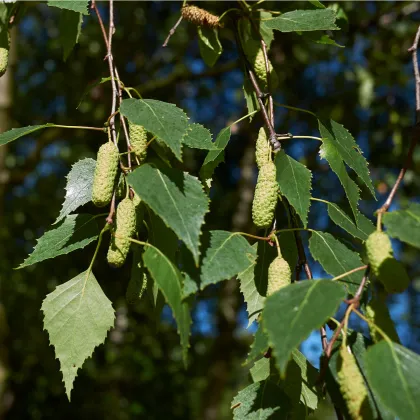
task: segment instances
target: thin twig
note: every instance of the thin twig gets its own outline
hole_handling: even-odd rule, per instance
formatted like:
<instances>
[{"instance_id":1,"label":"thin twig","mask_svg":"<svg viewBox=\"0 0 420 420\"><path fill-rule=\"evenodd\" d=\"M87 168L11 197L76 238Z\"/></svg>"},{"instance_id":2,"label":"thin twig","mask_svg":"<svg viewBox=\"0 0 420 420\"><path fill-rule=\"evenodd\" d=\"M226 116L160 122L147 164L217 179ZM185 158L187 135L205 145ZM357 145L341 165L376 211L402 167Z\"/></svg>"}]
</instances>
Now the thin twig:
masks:
<instances>
[{"instance_id":1,"label":"thin twig","mask_svg":"<svg viewBox=\"0 0 420 420\"><path fill-rule=\"evenodd\" d=\"M415 124L412 129L410 146L407 155L405 162L387 199L381 208L377 211L378 217L378 226L381 226L382 215L387 212L405 175L406 171L411 167L414 151L420 136L420 74L418 62L418 50L420 39L420 25L417 31L413 44L408 51L412 53L412 61L415 80L416 113Z\"/></svg>"},{"instance_id":2,"label":"thin twig","mask_svg":"<svg viewBox=\"0 0 420 420\"><path fill-rule=\"evenodd\" d=\"M165 41L162 46L162 47L166 47L170 39L175 32L177 28L181 22L183 18L182 14L175 24L171 29Z\"/></svg>"}]
</instances>

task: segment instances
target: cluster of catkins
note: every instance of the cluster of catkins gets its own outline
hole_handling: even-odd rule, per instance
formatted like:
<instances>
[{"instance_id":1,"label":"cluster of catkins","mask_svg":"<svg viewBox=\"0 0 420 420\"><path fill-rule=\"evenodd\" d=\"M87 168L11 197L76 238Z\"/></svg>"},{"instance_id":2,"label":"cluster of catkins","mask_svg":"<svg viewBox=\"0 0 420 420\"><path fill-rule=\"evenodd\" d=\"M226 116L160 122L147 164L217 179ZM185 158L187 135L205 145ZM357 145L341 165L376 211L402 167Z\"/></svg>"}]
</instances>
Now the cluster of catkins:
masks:
<instances>
[{"instance_id":1,"label":"cluster of catkins","mask_svg":"<svg viewBox=\"0 0 420 420\"><path fill-rule=\"evenodd\" d=\"M117 200L122 198L116 209L115 224L115 230L111 237L111 242L108 251L107 260L110 265L116 267L121 267L124 263L130 248L130 242L129 238L132 238L142 225L143 219L142 203L138 195L134 194L133 198L129 197L123 174L118 178L119 170L119 151L113 142L109 141L101 146L98 151L92 191L92 201L98 207L104 207L110 203L115 192ZM147 132L143 126L134 124L129 121L129 127L131 150L140 163L145 161L147 154ZM141 274L142 284L135 289L138 291L137 296L143 292L145 280ZM126 295L130 294L130 301L134 300L131 296L136 285L129 285Z\"/></svg>"}]
</instances>

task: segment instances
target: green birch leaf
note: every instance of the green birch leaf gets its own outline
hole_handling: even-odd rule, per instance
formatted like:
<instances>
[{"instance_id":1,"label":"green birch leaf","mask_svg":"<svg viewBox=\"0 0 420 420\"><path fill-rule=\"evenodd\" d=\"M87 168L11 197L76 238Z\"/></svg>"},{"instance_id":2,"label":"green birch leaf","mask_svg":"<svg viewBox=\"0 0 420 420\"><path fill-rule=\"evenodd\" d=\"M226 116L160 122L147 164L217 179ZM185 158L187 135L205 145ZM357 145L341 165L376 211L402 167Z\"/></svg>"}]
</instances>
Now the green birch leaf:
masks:
<instances>
[{"instance_id":1,"label":"green birch leaf","mask_svg":"<svg viewBox=\"0 0 420 420\"><path fill-rule=\"evenodd\" d=\"M127 180L134 190L140 197L175 233L185 244L192 253L196 264L198 264L199 254L201 227L204 221L204 217L208 210L208 199L199 180L185 172L167 168L164 172L148 164L144 164L128 175Z\"/></svg>"},{"instance_id":2,"label":"green birch leaf","mask_svg":"<svg viewBox=\"0 0 420 420\"><path fill-rule=\"evenodd\" d=\"M268 358L262 358L260 359L254 363L254 365L250 370L250 375L252 379L253 382L258 382L266 380L270 375L270 359Z\"/></svg>"},{"instance_id":3,"label":"green birch leaf","mask_svg":"<svg viewBox=\"0 0 420 420\"><path fill-rule=\"evenodd\" d=\"M55 348L55 356L59 359L67 396L70 401L70 395L77 372L87 358L91 357L95 348L104 342L108 331L114 324L115 313L110 302L99 285L93 273L85 271L69 281L59 286L44 299L41 309L44 314L44 328L48 331L50 342Z\"/></svg>"},{"instance_id":4,"label":"green birch leaf","mask_svg":"<svg viewBox=\"0 0 420 420\"><path fill-rule=\"evenodd\" d=\"M264 381L254 383L239 392L232 401L231 406L234 407L233 412L233 420L264 420L268 419L273 420L287 420L291 406L289 399L279 385L273 380L268 379Z\"/></svg>"},{"instance_id":5,"label":"green birch leaf","mask_svg":"<svg viewBox=\"0 0 420 420\"><path fill-rule=\"evenodd\" d=\"M244 80L243 90L247 108L249 114L250 114L256 111L259 111L260 107L258 102L257 97L253 88L250 80L247 75L245 75ZM252 119L255 114L254 114L249 117L250 122Z\"/></svg>"},{"instance_id":6,"label":"green birch leaf","mask_svg":"<svg viewBox=\"0 0 420 420\"><path fill-rule=\"evenodd\" d=\"M255 282L254 270L255 270L256 261L253 261L247 269L237 275L240 282L240 290L244 297L245 302L247 307L248 319L249 319L248 326L252 324L258 317L264 306L265 297L265 290L263 296L259 291ZM253 247L255 251L257 248L257 244L255 243ZM266 280L265 281L265 289L266 291Z\"/></svg>"},{"instance_id":7,"label":"green birch leaf","mask_svg":"<svg viewBox=\"0 0 420 420\"><path fill-rule=\"evenodd\" d=\"M420 248L420 204L412 202L406 210L401 210L388 212L383 215L383 222L387 229L387 234L392 237L407 243L415 247Z\"/></svg>"},{"instance_id":8,"label":"green birch leaf","mask_svg":"<svg viewBox=\"0 0 420 420\"><path fill-rule=\"evenodd\" d=\"M315 410L318 405L318 392L316 388L316 385L319 374L318 370L314 367L300 351L295 348L292 353L292 363L289 363L284 387L285 391L291 400L296 403L301 403L311 410Z\"/></svg>"},{"instance_id":9,"label":"green birch leaf","mask_svg":"<svg viewBox=\"0 0 420 420\"><path fill-rule=\"evenodd\" d=\"M254 248L250 245L246 239L237 233L233 233L224 231L210 231L210 245L205 252L201 267L201 290L210 284L214 284L220 281L229 279L245 270L255 258L255 253Z\"/></svg>"},{"instance_id":10,"label":"green birch leaf","mask_svg":"<svg viewBox=\"0 0 420 420\"><path fill-rule=\"evenodd\" d=\"M80 160L73 165L67 177L66 192L65 200L59 215L55 223L57 223L79 207L91 201L93 180L96 163L96 161L90 158L86 158L81 160Z\"/></svg>"},{"instance_id":11,"label":"green birch leaf","mask_svg":"<svg viewBox=\"0 0 420 420\"><path fill-rule=\"evenodd\" d=\"M68 10L80 13L84 15L88 15L89 14L88 9L88 0L75 0L71 1L61 0L50 0L47 2L48 6L56 7L62 9Z\"/></svg>"},{"instance_id":12,"label":"green birch leaf","mask_svg":"<svg viewBox=\"0 0 420 420\"><path fill-rule=\"evenodd\" d=\"M324 8L325 9L309 10L297 10L285 13L279 16L264 22L266 27L283 32L304 31L329 30L339 30L340 28L335 25L336 15L332 9Z\"/></svg>"},{"instance_id":13,"label":"green birch leaf","mask_svg":"<svg viewBox=\"0 0 420 420\"><path fill-rule=\"evenodd\" d=\"M63 48L63 59L65 62L72 51L74 47L78 42L79 37L81 33L82 24L83 20L83 14L75 12L71 10L67 10L63 9L60 14L59 27L59 40Z\"/></svg>"},{"instance_id":14,"label":"green birch leaf","mask_svg":"<svg viewBox=\"0 0 420 420\"><path fill-rule=\"evenodd\" d=\"M99 234L99 229L94 216L87 214L79 214L68 216L39 238L34 250L29 256L18 268L22 268L52 258L69 253L75 250L84 248L89 244L97 239Z\"/></svg>"},{"instance_id":15,"label":"green birch leaf","mask_svg":"<svg viewBox=\"0 0 420 420\"><path fill-rule=\"evenodd\" d=\"M217 150L216 144L212 142L212 136L209 130L203 126L199 124L191 124L187 133L182 142L187 146L191 148L210 150Z\"/></svg>"},{"instance_id":16,"label":"green birch leaf","mask_svg":"<svg viewBox=\"0 0 420 420\"><path fill-rule=\"evenodd\" d=\"M221 130L218 135L216 139L214 144L217 150L211 150L207 155L200 170L200 175L201 179L206 180L212 178L215 169L220 163L224 161L224 150L228 143L230 139L231 133L231 128L230 126Z\"/></svg>"},{"instance_id":17,"label":"green birch leaf","mask_svg":"<svg viewBox=\"0 0 420 420\"><path fill-rule=\"evenodd\" d=\"M309 2L317 8L319 8L324 9L325 7L320 1L316 0L309 0Z\"/></svg>"},{"instance_id":18,"label":"green birch leaf","mask_svg":"<svg viewBox=\"0 0 420 420\"><path fill-rule=\"evenodd\" d=\"M401 420L410 420L420 418L420 401L419 397L420 381L420 356L406 348L398 344L383 340L368 349L364 358L366 369L367 380L374 393L375 397L397 417Z\"/></svg>"},{"instance_id":19,"label":"green birch leaf","mask_svg":"<svg viewBox=\"0 0 420 420\"><path fill-rule=\"evenodd\" d=\"M273 350L278 368L281 375L285 374L287 365L293 351L312 331L321 327L330 317L334 315L339 305L346 295L344 288L339 283L326 280L318 280L314 281L303 281L292 284L281 289L266 299L262 316L264 329L268 336L270 346Z\"/></svg>"},{"instance_id":20,"label":"green birch leaf","mask_svg":"<svg viewBox=\"0 0 420 420\"><path fill-rule=\"evenodd\" d=\"M219 40L217 28L211 28L204 26L198 26L197 28L199 44L200 53L203 60L209 67L213 67L219 58L223 50L222 46Z\"/></svg>"},{"instance_id":21,"label":"green birch leaf","mask_svg":"<svg viewBox=\"0 0 420 420\"><path fill-rule=\"evenodd\" d=\"M337 225L350 234L354 237L358 238L364 241L371 233L375 231L375 227L371 221L365 216L358 212L356 218L357 226L347 213L342 210L339 206L334 203L329 202L327 203L328 209L328 214L332 221Z\"/></svg>"},{"instance_id":22,"label":"green birch leaf","mask_svg":"<svg viewBox=\"0 0 420 420\"><path fill-rule=\"evenodd\" d=\"M370 177L367 162L363 156L361 151L351 134L340 124L332 120L326 121L318 120L321 135L323 144L320 151L320 156L328 161L332 169L338 176L347 196L356 219L357 215L357 206L359 198L359 189L355 182L350 177L346 169L345 164L352 168L360 180L364 183L371 193L374 198L375 196L374 189Z\"/></svg>"},{"instance_id":23,"label":"green birch leaf","mask_svg":"<svg viewBox=\"0 0 420 420\"><path fill-rule=\"evenodd\" d=\"M288 155L284 151L280 151L276 156L275 160L277 181L279 185L281 194L285 196L289 202L294 208L302 221L305 228L307 225L308 214L310 205L311 189L311 180L312 176L311 171L306 168L306 166L295 160Z\"/></svg>"},{"instance_id":24,"label":"green birch leaf","mask_svg":"<svg viewBox=\"0 0 420 420\"><path fill-rule=\"evenodd\" d=\"M318 261L327 273L334 276L338 276L356 268L360 267L364 265L357 253L350 250L343 244L328 233L313 231L309 243L309 248L313 258ZM343 278L338 281L346 286L349 293L354 294L357 290L363 277L364 271L358 271Z\"/></svg>"},{"instance_id":25,"label":"green birch leaf","mask_svg":"<svg viewBox=\"0 0 420 420\"><path fill-rule=\"evenodd\" d=\"M135 99L132 98L123 100L120 109L121 114L125 116L132 123L144 126L146 130L155 135L167 145L173 152L178 160L182 161L182 142L187 133L189 127L188 118L184 111L172 104L150 99Z\"/></svg>"},{"instance_id":26,"label":"green birch leaf","mask_svg":"<svg viewBox=\"0 0 420 420\"><path fill-rule=\"evenodd\" d=\"M49 123L48 124L31 126L16 128L10 130L0 134L0 146L1 146L31 133L47 127L53 127L56 125Z\"/></svg>"},{"instance_id":27,"label":"green birch leaf","mask_svg":"<svg viewBox=\"0 0 420 420\"><path fill-rule=\"evenodd\" d=\"M162 293L166 301L171 308L175 319L176 320L182 348L184 364L187 365L187 353L189 345L189 340L191 320L188 304L182 300L182 276L178 269L158 248L148 246L143 255L143 261L153 279Z\"/></svg>"},{"instance_id":28,"label":"green birch leaf","mask_svg":"<svg viewBox=\"0 0 420 420\"><path fill-rule=\"evenodd\" d=\"M342 336L340 336L334 345L330 360L328 364L328 369L326 377L326 384L328 392L333 402L343 413L346 418L350 418L347 406L339 390L337 370L337 360L339 356L338 351L342 343ZM361 334L354 331L349 331L347 337L346 344L351 350L356 360L356 362L364 378L366 378L366 369L364 360L366 349L373 343ZM366 384L368 391L368 400L374 420L395 420L395 418L373 394L367 383Z\"/></svg>"},{"instance_id":29,"label":"green birch leaf","mask_svg":"<svg viewBox=\"0 0 420 420\"><path fill-rule=\"evenodd\" d=\"M248 354L247 358L245 362L247 364L262 356L267 350L269 346L267 336L263 329L261 321L260 322L258 328L254 336L254 340L250 347L250 350Z\"/></svg>"}]
</instances>

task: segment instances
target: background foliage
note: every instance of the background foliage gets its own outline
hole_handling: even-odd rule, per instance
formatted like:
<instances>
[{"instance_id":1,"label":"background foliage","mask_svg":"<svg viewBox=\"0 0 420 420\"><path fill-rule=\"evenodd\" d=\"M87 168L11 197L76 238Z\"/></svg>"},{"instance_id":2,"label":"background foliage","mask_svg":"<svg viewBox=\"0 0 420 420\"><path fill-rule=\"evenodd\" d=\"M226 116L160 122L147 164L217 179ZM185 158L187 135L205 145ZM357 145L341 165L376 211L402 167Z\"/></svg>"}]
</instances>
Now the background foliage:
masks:
<instances>
[{"instance_id":1,"label":"background foliage","mask_svg":"<svg viewBox=\"0 0 420 420\"><path fill-rule=\"evenodd\" d=\"M94 273L117 312L116 326L80 372L69 404L63 391L61 373L43 326L40 308L45 295L86 269L88 252L93 254L94 246L21 270L14 270L32 251L37 239L55 221L64 200L66 177L74 162L83 157L94 157L103 137L100 133L53 128L40 131L0 149L0 392L0 410L6 418L129 418L188 418L221 419L231 417L230 404L234 395L248 383L247 370L241 366L251 341L245 307L236 282L230 281L206 288L194 302L190 367L184 371L179 341L169 309L164 308L161 323L147 300L135 308L128 308L124 299L130 267L114 270L97 261ZM413 2L342 2L349 21L338 21L343 30L333 35L336 42L346 48L312 43L305 36L292 33L277 33L270 54L279 78L275 101L314 111L321 119L330 118L345 124L368 159L378 203L363 189L362 212L369 217L381 205L397 175L407 148L407 137L415 109L411 56L407 53L420 20L420 8ZM117 2L114 56L126 85L136 86L144 96L179 105L194 121L205 125L214 134L247 113L242 89L243 77L232 33L227 29L219 31L224 51L214 69L202 62L195 27L183 21L165 49L161 46L178 16L181 2ZM0 132L13 127L43 124L47 121L65 125L100 125L109 116L110 88L107 83L95 86L79 104L87 85L108 76L105 51L95 16L83 16L83 30L76 48L63 63L59 10L31 2L12 35L15 63L0 84L10 77L14 83L10 95L0 95ZM205 216L209 229L253 232L250 208L257 172L252 158L255 138L262 121L259 116L231 127L232 136L222 165L217 168L211 195L211 212ZM407 291L390 299L391 312L403 345L416 352L420 351L419 309L420 265L414 249L396 241L397 256L407 265L412 283ZM296 139L285 145L286 153L313 169L312 194L348 208L339 180L318 157L317 143ZM312 116L276 107L276 125L283 131L317 136L317 126ZM418 148L392 211L418 201L420 152ZM352 239L330 221L323 202L312 202L308 221L314 229L327 230L350 245ZM190 173L197 175L207 151L187 149L183 163ZM302 346L303 353L316 365L320 360L319 336L315 333ZM286 11L308 6L302 2L264 2L265 9ZM200 2L201 6L219 15L230 6L227 2ZM316 277L326 276L318 264L311 261ZM364 327L355 319L350 325L356 329ZM100 3L103 17L107 16L105 5ZM84 213L89 213L93 206L87 203ZM104 257L106 244L99 250Z\"/></svg>"}]
</instances>

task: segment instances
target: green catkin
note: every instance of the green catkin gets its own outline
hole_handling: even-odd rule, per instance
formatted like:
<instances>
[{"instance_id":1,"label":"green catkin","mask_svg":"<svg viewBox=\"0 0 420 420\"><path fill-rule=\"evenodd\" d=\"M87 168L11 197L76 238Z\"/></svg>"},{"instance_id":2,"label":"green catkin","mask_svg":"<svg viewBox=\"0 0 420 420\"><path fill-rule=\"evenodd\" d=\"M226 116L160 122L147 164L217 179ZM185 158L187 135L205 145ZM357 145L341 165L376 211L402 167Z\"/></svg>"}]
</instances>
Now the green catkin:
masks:
<instances>
[{"instance_id":1,"label":"green catkin","mask_svg":"<svg viewBox=\"0 0 420 420\"><path fill-rule=\"evenodd\" d=\"M386 304L386 294L382 292L378 296L374 296L368 304L367 304L365 312L367 318L380 328L394 342L399 343L400 341ZM383 339L382 335L373 327L369 323L369 328L372 339L375 343Z\"/></svg>"},{"instance_id":2,"label":"green catkin","mask_svg":"<svg viewBox=\"0 0 420 420\"><path fill-rule=\"evenodd\" d=\"M263 51L260 47L251 61L253 65L254 69L260 83L260 87L264 92L267 88L267 74L265 60ZM270 61L268 61L269 66L270 82L271 88L274 89L278 86L278 78L276 73L274 70L272 65Z\"/></svg>"},{"instance_id":3,"label":"green catkin","mask_svg":"<svg viewBox=\"0 0 420 420\"><path fill-rule=\"evenodd\" d=\"M140 163L144 162L147 156L147 132L145 128L141 125L139 125L129 122L129 130L131 149L135 155L138 159Z\"/></svg>"},{"instance_id":4,"label":"green catkin","mask_svg":"<svg viewBox=\"0 0 420 420\"><path fill-rule=\"evenodd\" d=\"M272 262L269 267L268 272L267 297L271 295L278 290L290 284L291 284L291 275L292 275L290 267L286 260L283 257L277 256Z\"/></svg>"},{"instance_id":5,"label":"green catkin","mask_svg":"<svg viewBox=\"0 0 420 420\"><path fill-rule=\"evenodd\" d=\"M349 413L352 420L369 420L373 418L368 398L368 393L362 374L361 374L354 356L348 351L346 347L341 346L337 360L337 374L340 391L344 399Z\"/></svg>"},{"instance_id":6,"label":"green catkin","mask_svg":"<svg viewBox=\"0 0 420 420\"><path fill-rule=\"evenodd\" d=\"M277 202L278 186L276 178L276 168L273 162L269 161L260 168L253 201L252 210L252 217L255 225L260 228L268 228L272 223Z\"/></svg>"},{"instance_id":7,"label":"green catkin","mask_svg":"<svg viewBox=\"0 0 420 420\"><path fill-rule=\"evenodd\" d=\"M100 147L98 151L97 159L94 176L92 191L92 202L98 207L104 207L111 201L114 189L118 168L119 157L118 150L112 142L107 142Z\"/></svg>"},{"instance_id":8,"label":"green catkin","mask_svg":"<svg viewBox=\"0 0 420 420\"><path fill-rule=\"evenodd\" d=\"M143 224L144 214L144 207L141 199L135 192L132 200L134 204L136 211L136 232L139 232Z\"/></svg>"},{"instance_id":9,"label":"green catkin","mask_svg":"<svg viewBox=\"0 0 420 420\"><path fill-rule=\"evenodd\" d=\"M107 256L108 263L115 267L121 267L124 263L130 247L130 242L128 238L130 238L134 235L136 226L136 212L134 203L128 197L121 201L116 210L115 235L111 235L111 241Z\"/></svg>"},{"instance_id":10,"label":"green catkin","mask_svg":"<svg viewBox=\"0 0 420 420\"><path fill-rule=\"evenodd\" d=\"M386 291L389 293L400 293L408 287L410 281L403 265L393 257L393 252L391 242L388 236L385 232L376 231L367 238L365 245L370 266L373 273L384 286Z\"/></svg>"},{"instance_id":11,"label":"green catkin","mask_svg":"<svg viewBox=\"0 0 420 420\"><path fill-rule=\"evenodd\" d=\"M10 34L7 32L4 32L0 33L0 77L3 76L7 69L8 65L9 56L10 40Z\"/></svg>"},{"instance_id":12,"label":"green catkin","mask_svg":"<svg viewBox=\"0 0 420 420\"><path fill-rule=\"evenodd\" d=\"M271 153L271 149L269 141L268 141L266 132L264 128L265 127L261 127L259 131L257 140L256 145L255 153L256 161L258 168L261 168L265 164L269 162Z\"/></svg>"}]
</instances>

